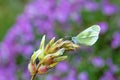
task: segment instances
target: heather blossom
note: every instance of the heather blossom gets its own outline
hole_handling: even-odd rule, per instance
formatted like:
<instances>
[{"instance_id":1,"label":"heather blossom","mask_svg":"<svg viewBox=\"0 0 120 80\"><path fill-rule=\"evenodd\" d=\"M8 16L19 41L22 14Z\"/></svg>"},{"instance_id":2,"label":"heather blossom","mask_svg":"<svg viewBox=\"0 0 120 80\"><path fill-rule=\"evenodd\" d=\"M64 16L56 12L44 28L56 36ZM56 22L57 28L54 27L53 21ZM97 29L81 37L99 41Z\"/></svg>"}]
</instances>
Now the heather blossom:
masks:
<instances>
[{"instance_id":1,"label":"heather blossom","mask_svg":"<svg viewBox=\"0 0 120 80\"><path fill-rule=\"evenodd\" d=\"M69 68L69 64L66 62L60 62L56 67L56 71L60 73L63 73L68 72Z\"/></svg>"},{"instance_id":2,"label":"heather blossom","mask_svg":"<svg viewBox=\"0 0 120 80\"><path fill-rule=\"evenodd\" d=\"M113 39L111 43L111 47L114 48L118 48L120 45L120 33L119 32L115 32L113 35Z\"/></svg>"},{"instance_id":3,"label":"heather blossom","mask_svg":"<svg viewBox=\"0 0 120 80\"><path fill-rule=\"evenodd\" d=\"M101 32L99 33L104 34L108 29L108 24L105 22L99 22L98 25L100 26L101 30Z\"/></svg>"},{"instance_id":4,"label":"heather blossom","mask_svg":"<svg viewBox=\"0 0 120 80\"><path fill-rule=\"evenodd\" d=\"M104 2L103 0L102 9L103 14L108 15L106 16L110 16L116 13L118 9L117 6L108 2Z\"/></svg>"},{"instance_id":5,"label":"heather blossom","mask_svg":"<svg viewBox=\"0 0 120 80\"><path fill-rule=\"evenodd\" d=\"M91 11L96 11L100 8L99 7L98 3L90 1L86 1L86 2L84 6L86 10Z\"/></svg>"},{"instance_id":6,"label":"heather blossom","mask_svg":"<svg viewBox=\"0 0 120 80\"><path fill-rule=\"evenodd\" d=\"M117 80L114 75L111 71L108 71L104 72L103 76L99 79L101 80Z\"/></svg>"},{"instance_id":7,"label":"heather blossom","mask_svg":"<svg viewBox=\"0 0 120 80\"><path fill-rule=\"evenodd\" d=\"M113 73L117 72L119 70L117 65L114 64L112 60L113 59L108 58L110 59L107 59L106 63L108 66L109 67L109 71L111 71Z\"/></svg>"},{"instance_id":8,"label":"heather blossom","mask_svg":"<svg viewBox=\"0 0 120 80\"><path fill-rule=\"evenodd\" d=\"M84 71L85 72L81 72L78 76L78 80L89 80L88 75L88 73Z\"/></svg>"},{"instance_id":9,"label":"heather blossom","mask_svg":"<svg viewBox=\"0 0 120 80\"><path fill-rule=\"evenodd\" d=\"M76 80L76 71L77 70L74 69L70 70L70 71L66 79L67 80Z\"/></svg>"},{"instance_id":10,"label":"heather blossom","mask_svg":"<svg viewBox=\"0 0 120 80\"><path fill-rule=\"evenodd\" d=\"M98 57L94 57L94 59L93 57L91 61L92 63L95 67L103 67L104 65L104 60L102 58Z\"/></svg>"}]
</instances>

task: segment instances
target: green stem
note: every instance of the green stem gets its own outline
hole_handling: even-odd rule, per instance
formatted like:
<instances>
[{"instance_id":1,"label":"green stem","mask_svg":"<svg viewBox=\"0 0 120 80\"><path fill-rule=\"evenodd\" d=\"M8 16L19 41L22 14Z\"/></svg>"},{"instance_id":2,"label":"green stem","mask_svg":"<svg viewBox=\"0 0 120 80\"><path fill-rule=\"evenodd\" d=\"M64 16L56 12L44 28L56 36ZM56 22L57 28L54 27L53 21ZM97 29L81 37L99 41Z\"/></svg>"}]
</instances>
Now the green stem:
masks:
<instances>
[{"instance_id":1,"label":"green stem","mask_svg":"<svg viewBox=\"0 0 120 80\"><path fill-rule=\"evenodd\" d=\"M31 78L31 80L35 80L34 79L36 75L33 75Z\"/></svg>"}]
</instances>

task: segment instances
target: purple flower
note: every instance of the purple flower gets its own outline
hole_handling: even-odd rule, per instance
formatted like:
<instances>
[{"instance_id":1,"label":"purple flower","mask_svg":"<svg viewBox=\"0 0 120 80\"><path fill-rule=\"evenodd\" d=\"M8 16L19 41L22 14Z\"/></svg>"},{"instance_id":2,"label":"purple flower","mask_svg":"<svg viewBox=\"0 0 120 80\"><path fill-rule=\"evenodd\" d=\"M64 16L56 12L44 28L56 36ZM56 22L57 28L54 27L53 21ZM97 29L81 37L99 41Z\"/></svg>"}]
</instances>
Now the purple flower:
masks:
<instances>
[{"instance_id":1,"label":"purple flower","mask_svg":"<svg viewBox=\"0 0 120 80\"><path fill-rule=\"evenodd\" d=\"M101 29L100 33L103 34L108 30L108 24L105 22L101 22L97 24L99 25Z\"/></svg>"},{"instance_id":2,"label":"purple flower","mask_svg":"<svg viewBox=\"0 0 120 80\"><path fill-rule=\"evenodd\" d=\"M18 28L19 28L20 31L18 33L20 34L18 35L22 37L26 40L23 40L27 42L29 41L33 41L34 39L33 29L31 24L29 20L24 16L26 15L20 15L17 19L16 24L14 26Z\"/></svg>"},{"instance_id":3,"label":"purple flower","mask_svg":"<svg viewBox=\"0 0 120 80\"><path fill-rule=\"evenodd\" d=\"M101 76L100 80L117 80L114 76L114 74L110 71L106 71L102 77Z\"/></svg>"},{"instance_id":4,"label":"purple flower","mask_svg":"<svg viewBox=\"0 0 120 80\"><path fill-rule=\"evenodd\" d=\"M35 25L38 32L38 33L42 33L43 34L44 33L45 34L50 38L52 38L54 35L55 37L53 28L54 24L52 20L51 22L49 19L44 20L46 21L39 20L41 19L37 19L35 20L34 21L34 25Z\"/></svg>"},{"instance_id":5,"label":"purple flower","mask_svg":"<svg viewBox=\"0 0 120 80\"><path fill-rule=\"evenodd\" d=\"M46 76L45 79L46 80L52 80L53 76L53 75L50 74Z\"/></svg>"},{"instance_id":6,"label":"purple flower","mask_svg":"<svg viewBox=\"0 0 120 80\"><path fill-rule=\"evenodd\" d=\"M61 80L59 76L53 75L47 75L45 79L46 80Z\"/></svg>"},{"instance_id":7,"label":"purple flower","mask_svg":"<svg viewBox=\"0 0 120 80\"><path fill-rule=\"evenodd\" d=\"M113 36L112 43L111 41L111 46L112 48L116 48L120 46L120 33L119 32L115 32Z\"/></svg>"},{"instance_id":8,"label":"purple flower","mask_svg":"<svg viewBox=\"0 0 120 80\"><path fill-rule=\"evenodd\" d=\"M33 53L34 49L32 45L20 45L16 48L18 48L18 52L23 54L24 56L28 56Z\"/></svg>"},{"instance_id":9,"label":"purple flower","mask_svg":"<svg viewBox=\"0 0 120 80\"><path fill-rule=\"evenodd\" d=\"M81 72L78 76L78 80L89 80L87 72Z\"/></svg>"},{"instance_id":10,"label":"purple flower","mask_svg":"<svg viewBox=\"0 0 120 80\"><path fill-rule=\"evenodd\" d=\"M113 63L112 59L107 59L107 61L106 62L109 67L109 70L114 73L118 71L118 67L114 64Z\"/></svg>"},{"instance_id":11,"label":"purple flower","mask_svg":"<svg viewBox=\"0 0 120 80\"><path fill-rule=\"evenodd\" d=\"M28 70L25 70L23 74L22 75L22 79L25 80L30 80L30 74Z\"/></svg>"},{"instance_id":12,"label":"purple flower","mask_svg":"<svg viewBox=\"0 0 120 80\"><path fill-rule=\"evenodd\" d=\"M9 77L9 80L16 80L15 76L13 72L10 73L10 70L6 69L5 69L1 71L0 69L0 80L7 80Z\"/></svg>"},{"instance_id":13,"label":"purple flower","mask_svg":"<svg viewBox=\"0 0 120 80\"><path fill-rule=\"evenodd\" d=\"M120 27L120 20L119 18L117 25L118 24L119 29Z\"/></svg>"},{"instance_id":14,"label":"purple flower","mask_svg":"<svg viewBox=\"0 0 120 80\"><path fill-rule=\"evenodd\" d=\"M69 73L66 80L76 80L76 70L74 69L72 69Z\"/></svg>"},{"instance_id":15,"label":"purple flower","mask_svg":"<svg viewBox=\"0 0 120 80\"><path fill-rule=\"evenodd\" d=\"M72 13L71 16L71 18L72 20L80 23L81 21L81 19L80 14L76 13Z\"/></svg>"},{"instance_id":16,"label":"purple flower","mask_svg":"<svg viewBox=\"0 0 120 80\"><path fill-rule=\"evenodd\" d=\"M104 60L102 58L98 57L94 57L94 59L93 57L91 61L92 63L95 67L103 67L104 65Z\"/></svg>"},{"instance_id":17,"label":"purple flower","mask_svg":"<svg viewBox=\"0 0 120 80\"><path fill-rule=\"evenodd\" d=\"M10 56L10 54L8 46L5 44L1 43L0 46L0 64L2 64L2 65L7 63L8 63L8 60ZM1 66L1 65L0 65L0 66Z\"/></svg>"},{"instance_id":18,"label":"purple flower","mask_svg":"<svg viewBox=\"0 0 120 80\"><path fill-rule=\"evenodd\" d=\"M117 11L117 7L115 5L107 3L108 4L103 4L102 6L102 10L103 14L110 16L111 15L115 14Z\"/></svg>"},{"instance_id":19,"label":"purple flower","mask_svg":"<svg viewBox=\"0 0 120 80\"><path fill-rule=\"evenodd\" d=\"M66 62L63 62L59 63L56 67L56 71L60 73L64 73L68 71L69 67L68 63Z\"/></svg>"},{"instance_id":20,"label":"purple flower","mask_svg":"<svg viewBox=\"0 0 120 80\"><path fill-rule=\"evenodd\" d=\"M20 27L16 27L15 26L11 27L9 31L7 33L3 41L7 44L11 44L15 43L16 37L17 36L21 33L21 31Z\"/></svg>"},{"instance_id":21,"label":"purple flower","mask_svg":"<svg viewBox=\"0 0 120 80\"><path fill-rule=\"evenodd\" d=\"M24 14L29 18L31 19L32 17L32 19L37 17L44 16L50 16L52 9L54 9L54 6L56 1L54 0L48 1L50 0L38 0L34 1L28 4L25 9L23 14ZM45 4L47 5L44 5Z\"/></svg>"},{"instance_id":22,"label":"purple flower","mask_svg":"<svg viewBox=\"0 0 120 80\"><path fill-rule=\"evenodd\" d=\"M60 0L56 9L55 16L56 19L61 22L65 22L68 18L70 14L70 7L71 9L70 5L71 6L69 1Z\"/></svg>"},{"instance_id":23,"label":"purple flower","mask_svg":"<svg viewBox=\"0 0 120 80\"><path fill-rule=\"evenodd\" d=\"M88 1L89 2L86 2L84 6L86 10L90 11L94 11L98 10L99 6L97 3Z\"/></svg>"},{"instance_id":24,"label":"purple flower","mask_svg":"<svg viewBox=\"0 0 120 80\"><path fill-rule=\"evenodd\" d=\"M10 65L5 67L5 66L1 68L0 66L0 80L9 80L7 79L12 80L16 80L15 69L16 69L15 64L11 63Z\"/></svg>"}]
</instances>

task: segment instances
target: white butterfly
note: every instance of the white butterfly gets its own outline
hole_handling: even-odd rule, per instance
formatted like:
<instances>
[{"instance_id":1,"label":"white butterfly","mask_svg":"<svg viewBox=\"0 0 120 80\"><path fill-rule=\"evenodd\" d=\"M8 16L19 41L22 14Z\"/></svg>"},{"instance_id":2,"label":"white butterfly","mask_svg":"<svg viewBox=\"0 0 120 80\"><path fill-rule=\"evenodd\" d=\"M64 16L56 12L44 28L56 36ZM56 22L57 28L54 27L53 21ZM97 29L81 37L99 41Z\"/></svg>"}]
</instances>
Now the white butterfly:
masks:
<instances>
[{"instance_id":1,"label":"white butterfly","mask_svg":"<svg viewBox=\"0 0 120 80\"><path fill-rule=\"evenodd\" d=\"M93 45L98 39L100 31L100 26L98 25L94 25L90 27L80 33L75 37L72 37L72 41L77 44L79 44L89 46Z\"/></svg>"}]
</instances>

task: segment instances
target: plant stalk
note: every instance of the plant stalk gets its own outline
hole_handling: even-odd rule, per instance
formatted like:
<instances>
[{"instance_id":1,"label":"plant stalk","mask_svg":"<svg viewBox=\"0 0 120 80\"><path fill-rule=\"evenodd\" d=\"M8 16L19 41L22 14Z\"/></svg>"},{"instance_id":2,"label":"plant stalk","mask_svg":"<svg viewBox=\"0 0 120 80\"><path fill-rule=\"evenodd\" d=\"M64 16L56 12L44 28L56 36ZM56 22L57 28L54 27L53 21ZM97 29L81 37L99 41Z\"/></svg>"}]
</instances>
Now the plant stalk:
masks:
<instances>
[{"instance_id":1,"label":"plant stalk","mask_svg":"<svg viewBox=\"0 0 120 80\"><path fill-rule=\"evenodd\" d=\"M35 77L39 68L43 61L41 61L37 66L37 68L34 75L32 75L31 80L34 80Z\"/></svg>"}]
</instances>

